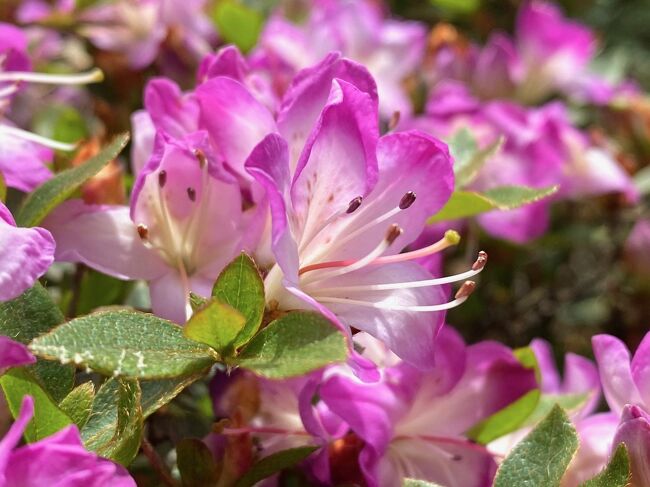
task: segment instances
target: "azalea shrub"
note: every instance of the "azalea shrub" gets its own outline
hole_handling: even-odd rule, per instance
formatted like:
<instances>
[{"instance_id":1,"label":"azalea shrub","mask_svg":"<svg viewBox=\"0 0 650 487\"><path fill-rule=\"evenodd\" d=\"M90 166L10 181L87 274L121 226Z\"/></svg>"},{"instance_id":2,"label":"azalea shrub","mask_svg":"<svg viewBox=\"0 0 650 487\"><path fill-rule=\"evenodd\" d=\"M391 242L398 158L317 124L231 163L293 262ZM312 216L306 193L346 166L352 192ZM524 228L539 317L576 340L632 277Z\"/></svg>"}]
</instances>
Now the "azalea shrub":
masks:
<instances>
[{"instance_id":1,"label":"azalea shrub","mask_svg":"<svg viewBox=\"0 0 650 487\"><path fill-rule=\"evenodd\" d=\"M650 112L648 56L643 2L458 1L296 0L266 2L238 0L8 0L0 9L0 487L93 486L244 487L248 486L645 487L650 485L650 232Z\"/></svg>"}]
</instances>

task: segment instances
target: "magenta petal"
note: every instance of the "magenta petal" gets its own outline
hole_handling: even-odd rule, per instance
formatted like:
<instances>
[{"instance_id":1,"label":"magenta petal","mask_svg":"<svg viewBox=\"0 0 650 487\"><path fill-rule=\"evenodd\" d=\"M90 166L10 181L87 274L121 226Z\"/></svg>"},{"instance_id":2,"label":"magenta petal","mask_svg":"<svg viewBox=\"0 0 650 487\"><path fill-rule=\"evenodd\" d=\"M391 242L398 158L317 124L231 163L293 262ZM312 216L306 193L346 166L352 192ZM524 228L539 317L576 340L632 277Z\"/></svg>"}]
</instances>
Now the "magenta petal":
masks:
<instances>
[{"instance_id":1,"label":"magenta petal","mask_svg":"<svg viewBox=\"0 0 650 487\"><path fill-rule=\"evenodd\" d=\"M592 343L595 357L598 367L604 394L608 404L614 413L620 414L626 404L641 404L642 399L633 378L630 365L630 353L624 343L615 337L605 334L593 336Z\"/></svg>"},{"instance_id":2,"label":"magenta petal","mask_svg":"<svg viewBox=\"0 0 650 487\"><path fill-rule=\"evenodd\" d=\"M136 227L129 215L129 208L125 206L112 206L86 205L80 200L71 200L61 205L50 214L43 224L51 230L57 242L56 257L58 261L82 262L100 271L121 279L153 279L166 271L168 265L153 251L144 246L138 235Z\"/></svg>"},{"instance_id":3,"label":"magenta petal","mask_svg":"<svg viewBox=\"0 0 650 487\"><path fill-rule=\"evenodd\" d=\"M226 162L237 174L245 175L244 163L255 146L268 134L276 131L276 125L272 115L267 109L255 99L245 86L230 78L218 77L209 80L198 87L196 91L196 95L201 111L201 125L206 128Z\"/></svg>"},{"instance_id":4,"label":"magenta petal","mask_svg":"<svg viewBox=\"0 0 650 487\"><path fill-rule=\"evenodd\" d=\"M551 345L546 340L540 339L535 339L530 342L530 347L533 351L539 367L541 375L541 381L540 388L543 393L548 394L558 394L561 389L561 380L556 365Z\"/></svg>"},{"instance_id":5,"label":"magenta petal","mask_svg":"<svg viewBox=\"0 0 650 487\"><path fill-rule=\"evenodd\" d=\"M370 96L345 81L335 79L332 83L332 89L329 100L303 150L295 172L291 192L294 213L300 230L298 240L311 232L334 214L346 209L352 199L365 194L373 187L377 177L376 147L378 134L376 105Z\"/></svg>"},{"instance_id":6,"label":"magenta petal","mask_svg":"<svg viewBox=\"0 0 650 487\"><path fill-rule=\"evenodd\" d=\"M19 442L22 435L34 412L34 402L32 396L24 396L22 402L19 414L6 435L0 441L0 483L4 486L4 479L6 470L13 450Z\"/></svg>"},{"instance_id":7,"label":"magenta petal","mask_svg":"<svg viewBox=\"0 0 650 487\"><path fill-rule=\"evenodd\" d=\"M40 145L8 134L0 129L0 172L3 176L7 186L26 192L33 190L52 177L52 173L46 164L51 162L53 157L53 151Z\"/></svg>"},{"instance_id":8,"label":"magenta petal","mask_svg":"<svg viewBox=\"0 0 650 487\"><path fill-rule=\"evenodd\" d=\"M331 84L334 79L338 79L348 82L361 91L368 94L373 102L377 104L377 90L374 80L365 67L341 57L339 53L331 53L318 64L300 71L295 77L284 98L278 116L278 123L279 131L289 143L292 169L296 167L300 153L308 138L310 129L314 126L330 95Z\"/></svg>"},{"instance_id":9,"label":"magenta petal","mask_svg":"<svg viewBox=\"0 0 650 487\"><path fill-rule=\"evenodd\" d=\"M18 296L33 285L35 281L45 273L54 260L55 243L51 233L41 227L25 228L15 227L8 211L4 205L0 202L0 301L10 300Z\"/></svg>"},{"instance_id":10,"label":"magenta petal","mask_svg":"<svg viewBox=\"0 0 650 487\"><path fill-rule=\"evenodd\" d=\"M650 333L647 333L639 345L635 352L630 365L630 368L633 380L641 396L643 403L648 407L650 407Z\"/></svg>"},{"instance_id":11,"label":"magenta petal","mask_svg":"<svg viewBox=\"0 0 650 487\"><path fill-rule=\"evenodd\" d=\"M17 342L5 336L0 336L0 374L3 373L6 368L34 363L36 359L23 344Z\"/></svg>"},{"instance_id":12,"label":"magenta petal","mask_svg":"<svg viewBox=\"0 0 650 487\"><path fill-rule=\"evenodd\" d=\"M623 410L620 423L613 441L613 449L620 443L624 443L627 448L630 459L632 474L632 485L637 486L645 486L650 485L650 462L647 461L650 456L650 416L642 408L632 405L627 405Z\"/></svg>"},{"instance_id":13,"label":"magenta petal","mask_svg":"<svg viewBox=\"0 0 650 487\"><path fill-rule=\"evenodd\" d=\"M187 133L196 131L198 125L199 109L195 101L182 93L179 87L173 82L164 78L154 78L147 83L144 94L144 105L156 128L165 132L173 137L180 138Z\"/></svg>"},{"instance_id":14,"label":"magenta petal","mask_svg":"<svg viewBox=\"0 0 650 487\"><path fill-rule=\"evenodd\" d=\"M290 202L290 181L288 147L283 138L276 134L269 134L253 150L245 165L247 171L265 190L270 206L272 222L272 246L276 259L284 274L292 282L297 282L299 261L297 247L290 229L287 214L287 206Z\"/></svg>"}]
</instances>

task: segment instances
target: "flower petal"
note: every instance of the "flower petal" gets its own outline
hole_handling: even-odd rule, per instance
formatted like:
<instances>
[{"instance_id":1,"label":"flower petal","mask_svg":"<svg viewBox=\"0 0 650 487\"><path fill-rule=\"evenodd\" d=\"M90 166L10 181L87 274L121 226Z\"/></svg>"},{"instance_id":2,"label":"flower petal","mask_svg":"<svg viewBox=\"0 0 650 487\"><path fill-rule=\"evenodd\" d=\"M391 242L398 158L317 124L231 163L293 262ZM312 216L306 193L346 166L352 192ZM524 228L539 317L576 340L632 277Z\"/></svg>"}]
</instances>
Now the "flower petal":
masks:
<instances>
[{"instance_id":1,"label":"flower petal","mask_svg":"<svg viewBox=\"0 0 650 487\"><path fill-rule=\"evenodd\" d=\"M650 416L642 408L632 405L626 405L622 412L621 421L613 440L613 448L619 444L624 443L627 449L630 460L632 475L632 485L637 486L645 486L650 485L650 464L648 461L650 454Z\"/></svg>"},{"instance_id":2,"label":"flower petal","mask_svg":"<svg viewBox=\"0 0 650 487\"><path fill-rule=\"evenodd\" d=\"M61 205L49 215L44 224L53 234L57 242L56 257L57 261L82 262L99 271L121 279L144 279L149 280L159 277L167 271L168 267L156 252L144 246L139 236L135 225L129 215L129 208L125 206L86 205L80 200L71 200Z\"/></svg>"},{"instance_id":3,"label":"flower petal","mask_svg":"<svg viewBox=\"0 0 650 487\"><path fill-rule=\"evenodd\" d=\"M647 333L637 348L630 364L630 368L633 380L641 396L642 401L647 407L650 406L650 333Z\"/></svg>"},{"instance_id":4,"label":"flower petal","mask_svg":"<svg viewBox=\"0 0 650 487\"><path fill-rule=\"evenodd\" d=\"M10 300L18 296L33 285L35 281L45 273L54 260L55 246L54 238L47 230L38 227L30 228L22 228L14 226L12 219L1 217L0 225L0 301ZM8 210L0 202L0 214L9 214Z\"/></svg>"},{"instance_id":5,"label":"flower petal","mask_svg":"<svg viewBox=\"0 0 650 487\"><path fill-rule=\"evenodd\" d=\"M7 433L0 441L0 481L4 481L4 476L12 451L17 445L27 425L32 418L34 411L34 402L32 396L24 396L22 400L20 411L18 416Z\"/></svg>"},{"instance_id":6,"label":"flower petal","mask_svg":"<svg viewBox=\"0 0 650 487\"><path fill-rule=\"evenodd\" d=\"M4 370L10 367L19 366L34 363L36 359L23 344L17 342L5 336L0 336L0 374L4 373Z\"/></svg>"},{"instance_id":7,"label":"flower petal","mask_svg":"<svg viewBox=\"0 0 650 487\"><path fill-rule=\"evenodd\" d=\"M608 404L614 413L620 414L626 404L641 404L642 399L632 375L630 364L630 353L624 343L615 337L603 334L592 337L592 345L599 372L604 394Z\"/></svg>"}]
</instances>

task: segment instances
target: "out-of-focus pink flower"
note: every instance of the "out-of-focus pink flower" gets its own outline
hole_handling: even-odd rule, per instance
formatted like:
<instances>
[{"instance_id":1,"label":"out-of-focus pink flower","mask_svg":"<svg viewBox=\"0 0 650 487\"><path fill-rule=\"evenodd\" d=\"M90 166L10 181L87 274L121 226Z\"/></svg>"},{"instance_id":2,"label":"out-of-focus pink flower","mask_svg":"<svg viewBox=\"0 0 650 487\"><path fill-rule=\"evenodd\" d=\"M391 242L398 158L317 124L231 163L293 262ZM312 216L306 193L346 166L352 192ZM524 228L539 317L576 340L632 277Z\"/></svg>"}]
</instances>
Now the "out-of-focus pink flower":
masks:
<instances>
[{"instance_id":1,"label":"out-of-focus pink flower","mask_svg":"<svg viewBox=\"0 0 650 487\"><path fill-rule=\"evenodd\" d=\"M417 478L449 486L468 487L490 485L497 465L488 449L469 440L464 433L475 424L511 403L536 386L534 371L523 367L509 349L493 342L483 342L466 348L460 336L449 327L444 327L436 344L437 366L425 373L398 361L384 348L382 353L380 344L371 345L372 339L364 339L361 345L369 345L374 362L385 363L380 381L373 383L362 382L341 367L335 367L325 372L323 381L318 390L318 396L331 412L343 419L362 443L357 463L368 486L385 486L400 485L405 478ZM332 466L332 476L342 474Z\"/></svg>"},{"instance_id":2,"label":"out-of-focus pink flower","mask_svg":"<svg viewBox=\"0 0 650 487\"><path fill-rule=\"evenodd\" d=\"M25 396L19 414L10 430L0 442L0 484L4 487L38 487L42 486L63 487L103 487L109 485L117 487L136 487L135 482L124 468L107 460L100 458L85 449L76 426L72 425L40 441L16 448L22 434L34 414L34 402L30 396Z\"/></svg>"},{"instance_id":3,"label":"out-of-focus pink flower","mask_svg":"<svg viewBox=\"0 0 650 487\"><path fill-rule=\"evenodd\" d=\"M345 56L366 66L377 82L382 117L388 119L397 111L406 116L412 113L411 101L403 85L404 80L417 68L423 57L426 38L426 28L420 23L386 19L378 6L369 1L321 0L312 3L307 21L301 25L293 24L278 14L271 18L262 34L257 50L252 55L253 62L276 72L279 77L314 64L330 51L340 51Z\"/></svg>"},{"instance_id":4,"label":"out-of-focus pink flower","mask_svg":"<svg viewBox=\"0 0 650 487\"><path fill-rule=\"evenodd\" d=\"M650 219L641 219L636 222L629 235L625 244L625 256L629 263L629 267L635 272L646 274L650 273L650 255L648 255L648 249L650 249Z\"/></svg>"}]
</instances>

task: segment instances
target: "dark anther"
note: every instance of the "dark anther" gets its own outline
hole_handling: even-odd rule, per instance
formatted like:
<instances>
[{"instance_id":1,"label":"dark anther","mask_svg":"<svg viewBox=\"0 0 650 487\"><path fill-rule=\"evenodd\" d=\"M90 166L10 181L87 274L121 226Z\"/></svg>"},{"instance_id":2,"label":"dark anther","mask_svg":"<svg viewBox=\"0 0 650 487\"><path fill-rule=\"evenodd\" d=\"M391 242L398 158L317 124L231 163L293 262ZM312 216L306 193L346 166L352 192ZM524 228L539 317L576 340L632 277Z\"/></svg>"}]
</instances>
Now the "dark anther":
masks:
<instances>
[{"instance_id":1,"label":"dark anther","mask_svg":"<svg viewBox=\"0 0 650 487\"><path fill-rule=\"evenodd\" d=\"M416 193L412 191L407 191L401 199L399 205L400 210L404 210L408 208L415 202L416 198Z\"/></svg>"},{"instance_id":2,"label":"dark anther","mask_svg":"<svg viewBox=\"0 0 650 487\"><path fill-rule=\"evenodd\" d=\"M363 200L363 196L357 196L357 197L351 200L349 204L348 208L346 211L346 213L350 214L357 210L361 205Z\"/></svg>"},{"instance_id":3,"label":"dark anther","mask_svg":"<svg viewBox=\"0 0 650 487\"><path fill-rule=\"evenodd\" d=\"M190 187L188 187L187 190L187 194L189 199L193 202L196 200L196 191L194 188Z\"/></svg>"},{"instance_id":4,"label":"dark anther","mask_svg":"<svg viewBox=\"0 0 650 487\"><path fill-rule=\"evenodd\" d=\"M137 230L139 237L143 240L147 240L148 236L148 229L146 225L142 224L138 224L137 226Z\"/></svg>"},{"instance_id":5,"label":"dark anther","mask_svg":"<svg viewBox=\"0 0 650 487\"><path fill-rule=\"evenodd\" d=\"M207 163L207 159L205 154L202 150L197 148L193 152L195 156L198 160L201 168L204 168Z\"/></svg>"},{"instance_id":6,"label":"dark anther","mask_svg":"<svg viewBox=\"0 0 650 487\"><path fill-rule=\"evenodd\" d=\"M396 224L392 224L389 228L388 233L387 231L386 239L389 244L392 244L403 232L403 230Z\"/></svg>"},{"instance_id":7,"label":"dark anther","mask_svg":"<svg viewBox=\"0 0 650 487\"><path fill-rule=\"evenodd\" d=\"M158 182L160 187L162 188L165 186L167 179L167 174L165 170L161 170L158 175Z\"/></svg>"}]
</instances>

